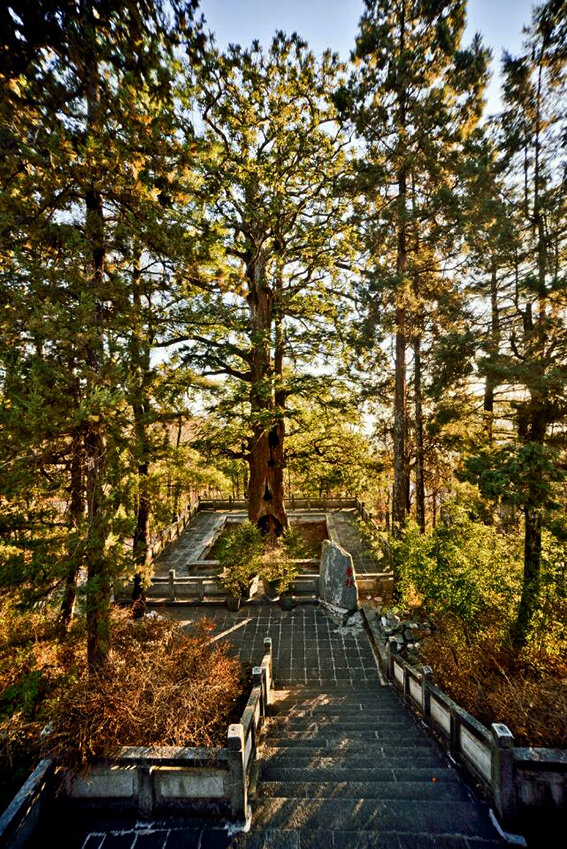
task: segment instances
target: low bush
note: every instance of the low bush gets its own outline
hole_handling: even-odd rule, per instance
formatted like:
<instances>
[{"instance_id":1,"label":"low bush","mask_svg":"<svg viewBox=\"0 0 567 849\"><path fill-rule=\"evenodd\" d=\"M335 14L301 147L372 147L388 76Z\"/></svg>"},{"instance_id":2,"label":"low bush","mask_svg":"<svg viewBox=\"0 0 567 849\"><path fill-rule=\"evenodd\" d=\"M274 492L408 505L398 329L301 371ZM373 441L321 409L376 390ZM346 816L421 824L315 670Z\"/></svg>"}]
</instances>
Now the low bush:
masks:
<instances>
[{"instance_id":1,"label":"low bush","mask_svg":"<svg viewBox=\"0 0 567 849\"><path fill-rule=\"evenodd\" d=\"M260 570L264 545L260 530L247 520L232 530L220 541L218 549L218 560L223 571L218 580L223 589L231 596L236 597L246 593L250 582Z\"/></svg>"},{"instance_id":2,"label":"low bush","mask_svg":"<svg viewBox=\"0 0 567 849\"><path fill-rule=\"evenodd\" d=\"M0 770L6 780L17 769L23 774L32 767L40 754L54 757L71 768L82 769L98 757L113 757L121 746L224 746L228 724L239 717L246 694L246 678L240 661L228 654L228 644L210 639L212 624L204 620L188 635L175 622L151 615L133 622L128 613L115 609L112 616L112 648L108 662L100 674L89 676L86 671L85 642L82 623L75 624L65 642L58 642L55 617L50 614L10 614L15 629L11 636L4 627L0 636ZM47 724L50 733L41 733Z\"/></svg>"},{"instance_id":3,"label":"low bush","mask_svg":"<svg viewBox=\"0 0 567 849\"><path fill-rule=\"evenodd\" d=\"M515 620L522 584L522 536L519 532L479 521L465 504L454 503L444 504L444 522L430 533L422 534L415 524L409 522L401 539L392 544L399 574L399 606L411 620L429 619L436 627L420 648L421 661L433 667L437 684L486 726L501 721L509 726L519 745L564 747L567 734L567 562L565 542L545 530L543 537L542 568L540 601L527 645L520 651L513 651L510 638L510 626Z\"/></svg>"}]
</instances>

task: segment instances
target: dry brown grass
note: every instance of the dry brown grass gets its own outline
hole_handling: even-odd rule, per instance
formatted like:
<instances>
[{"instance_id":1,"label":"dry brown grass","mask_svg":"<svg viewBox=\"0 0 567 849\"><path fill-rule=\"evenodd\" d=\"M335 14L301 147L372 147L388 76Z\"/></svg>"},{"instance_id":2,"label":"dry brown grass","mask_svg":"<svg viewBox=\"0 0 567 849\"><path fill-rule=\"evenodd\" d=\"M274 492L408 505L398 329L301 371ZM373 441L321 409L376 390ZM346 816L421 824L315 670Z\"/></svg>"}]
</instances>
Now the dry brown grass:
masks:
<instances>
[{"instance_id":1,"label":"dry brown grass","mask_svg":"<svg viewBox=\"0 0 567 849\"><path fill-rule=\"evenodd\" d=\"M31 768L40 754L54 756L69 766L80 770L97 757L112 757L121 746L224 746L228 724L240 714L246 687L246 676L240 662L228 654L228 644L210 641L212 624L203 620L189 636L174 622L160 618L146 617L134 623L126 612L114 611L112 618L112 648L108 663L101 674L89 677L86 672L85 637L81 624L77 624L63 643L57 641L55 619L49 615L28 614L21 616L11 613L0 632L0 771L5 778L24 767ZM40 732L50 721L53 731L41 740Z\"/></svg>"},{"instance_id":2,"label":"dry brown grass","mask_svg":"<svg viewBox=\"0 0 567 849\"><path fill-rule=\"evenodd\" d=\"M189 637L175 623L165 619L143 619L133 623L125 615L116 613L113 622L113 650L104 672L95 677L81 677L60 695L54 713L54 730L49 739L49 752L60 760L81 767L96 757L113 755L120 746L224 746L228 724L233 717L243 691L244 679L240 662L227 653L227 644L210 641L210 625L204 619Z\"/></svg>"},{"instance_id":3,"label":"dry brown grass","mask_svg":"<svg viewBox=\"0 0 567 849\"><path fill-rule=\"evenodd\" d=\"M516 655L506 644L498 628L487 629L475 642L467 644L457 626L448 619L440 624L439 630L426 640L421 649L422 661L434 667L436 684L487 727L494 722L505 723L514 735L517 745L541 747L564 748L567 743L567 660L563 654L563 660L554 652L542 654L542 649L531 647Z\"/></svg>"}]
</instances>

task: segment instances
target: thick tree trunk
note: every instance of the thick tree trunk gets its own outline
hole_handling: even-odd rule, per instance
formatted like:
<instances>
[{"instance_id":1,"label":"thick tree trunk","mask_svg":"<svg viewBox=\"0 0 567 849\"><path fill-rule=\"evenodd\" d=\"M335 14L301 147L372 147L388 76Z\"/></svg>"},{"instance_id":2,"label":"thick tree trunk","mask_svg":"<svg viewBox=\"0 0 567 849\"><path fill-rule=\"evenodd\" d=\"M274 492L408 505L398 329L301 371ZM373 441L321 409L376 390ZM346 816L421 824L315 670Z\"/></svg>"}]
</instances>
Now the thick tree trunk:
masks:
<instances>
[{"instance_id":1,"label":"thick tree trunk","mask_svg":"<svg viewBox=\"0 0 567 849\"><path fill-rule=\"evenodd\" d=\"M524 564L522 594L516 619L513 625L511 634L513 645L517 648L523 647L526 643L533 617L539 603L542 535L541 524L541 511L537 508L526 508L524 510L525 531L524 536Z\"/></svg>"},{"instance_id":2,"label":"thick tree trunk","mask_svg":"<svg viewBox=\"0 0 567 849\"><path fill-rule=\"evenodd\" d=\"M280 533L288 527L288 522L284 499L284 469L283 452L285 432L283 417L274 409L275 401L273 394L273 374L270 354L272 327L274 316L274 295L266 280L265 260L260 254L248 265L249 293L248 300L250 312L252 336L254 343L251 360L251 385L250 398L253 423L248 455L249 472L248 489L248 519L267 532Z\"/></svg>"},{"instance_id":3,"label":"thick tree trunk","mask_svg":"<svg viewBox=\"0 0 567 849\"><path fill-rule=\"evenodd\" d=\"M69 508L70 520L70 536L68 545L69 563L59 615L59 624L61 633L65 634L69 627L73 614L76 598L78 575L82 561L83 543L80 537L82 520L84 513L83 472L83 437L81 431L78 427L73 433L71 447L70 494L70 504Z\"/></svg>"}]
</instances>

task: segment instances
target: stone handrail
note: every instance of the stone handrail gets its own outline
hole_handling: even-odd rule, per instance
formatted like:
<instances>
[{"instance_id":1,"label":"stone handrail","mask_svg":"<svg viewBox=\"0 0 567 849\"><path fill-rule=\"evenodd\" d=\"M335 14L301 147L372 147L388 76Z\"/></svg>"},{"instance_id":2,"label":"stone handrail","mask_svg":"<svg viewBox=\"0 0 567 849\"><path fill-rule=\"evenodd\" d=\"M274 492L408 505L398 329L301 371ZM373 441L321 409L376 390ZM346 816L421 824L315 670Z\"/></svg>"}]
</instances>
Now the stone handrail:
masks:
<instances>
[{"instance_id":1,"label":"stone handrail","mask_svg":"<svg viewBox=\"0 0 567 849\"><path fill-rule=\"evenodd\" d=\"M0 817L0 848L5 849L22 849L26 846L38 824L41 815L44 808L53 795L53 779L55 767L53 761L48 758L40 762Z\"/></svg>"},{"instance_id":2,"label":"stone handrail","mask_svg":"<svg viewBox=\"0 0 567 849\"><path fill-rule=\"evenodd\" d=\"M187 510L180 515L175 521L159 531L149 547L148 553L150 562L153 562L164 550L170 543L177 539L199 510L199 504L197 503L189 506Z\"/></svg>"},{"instance_id":3,"label":"stone handrail","mask_svg":"<svg viewBox=\"0 0 567 849\"><path fill-rule=\"evenodd\" d=\"M403 695L405 701L418 712L443 743L451 756L481 784L492 798L497 815L504 826L517 826L520 820L534 810L546 810L556 813L567 808L567 752L562 750L516 747L513 735L506 725L494 722L489 730L455 702L433 683L433 673L430 667L425 666L418 670L404 659L394 654L390 642L383 649L369 625L373 643L383 674Z\"/></svg>"},{"instance_id":4,"label":"stone handrail","mask_svg":"<svg viewBox=\"0 0 567 849\"><path fill-rule=\"evenodd\" d=\"M273 680L272 651L272 638L264 638L264 645L266 649L261 666L252 668L253 687L240 723L229 726L228 739L229 765L231 772L231 806L233 819L246 820L248 816L248 795L253 767L256 761L259 734L271 700L271 692Z\"/></svg>"},{"instance_id":5,"label":"stone handrail","mask_svg":"<svg viewBox=\"0 0 567 849\"><path fill-rule=\"evenodd\" d=\"M302 496L291 496L286 499L286 506L292 510L300 509L313 510L318 510L352 508L356 508L357 504L357 499L350 497L336 497L322 498L300 495ZM199 496L199 500L198 509L204 510L208 509L219 510L246 510L248 505L248 501L241 499L235 499L231 497L205 498Z\"/></svg>"}]
</instances>

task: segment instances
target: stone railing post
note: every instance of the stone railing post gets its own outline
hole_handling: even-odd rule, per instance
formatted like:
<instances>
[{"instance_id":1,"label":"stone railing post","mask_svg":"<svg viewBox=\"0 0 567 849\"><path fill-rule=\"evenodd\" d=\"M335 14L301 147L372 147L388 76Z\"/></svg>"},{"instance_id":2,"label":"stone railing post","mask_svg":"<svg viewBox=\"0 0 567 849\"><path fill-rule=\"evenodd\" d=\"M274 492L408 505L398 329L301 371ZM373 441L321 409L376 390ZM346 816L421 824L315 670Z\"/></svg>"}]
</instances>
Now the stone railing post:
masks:
<instances>
[{"instance_id":1,"label":"stone railing post","mask_svg":"<svg viewBox=\"0 0 567 849\"><path fill-rule=\"evenodd\" d=\"M405 701L410 701L410 675L408 667L404 663L403 668L403 697Z\"/></svg>"},{"instance_id":2,"label":"stone railing post","mask_svg":"<svg viewBox=\"0 0 567 849\"><path fill-rule=\"evenodd\" d=\"M491 725L492 737L492 748L491 779L495 808L502 823L506 825L513 822L516 815L516 798L514 778L514 736L505 724L495 723Z\"/></svg>"},{"instance_id":3,"label":"stone railing post","mask_svg":"<svg viewBox=\"0 0 567 849\"><path fill-rule=\"evenodd\" d=\"M234 820L245 821L247 814L247 795L246 778L244 764L244 727L241 723L230 725L228 731L228 759L230 782L231 813Z\"/></svg>"},{"instance_id":4,"label":"stone railing post","mask_svg":"<svg viewBox=\"0 0 567 849\"><path fill-rule=\"evenodd\" d=\"M154 811L155 795L153 777L153 766L137 765L138 781L138 803L141 814L146 817L151 817Z\"/></svg>"},{"instance_id":5,"label":"stone railing post","mask_svg":"<svg viewBox=\"0 0 567 849\"><path fill-rule=\"evenodd\" d=\"M431 711L431 699L430 686L433 682L433 669L429 666L422 666L422 709L424 718L429 724Z\"/></svg>"},{"instance_id":6,"label":"stone railing post","mask_svg":"<svg viewBox=\"0 0 567 849\"><path fill-rule=\"evenodd\" d=\"M392 650L391 644L388 640L385 647L386 657L386 676L387 680L392 681L394 677L393 668L394 658Z\"/></svg>"},{"instance_id":7,"label":"stone railing post","mask_svg":"<svg viewBox=\"0 0 567 849\"><path fill-rule=\"evenodd\" d=\"M267 709L267 679L266 670L261 666L253 667L252 672L252 679L253 687L260 687L261 692L260 709L260 716L262 717L266 715Z\"/></svg>"},{"instance_id":8,"label":"stone railing post","mask_svg":"<svg viewBox=\"0 0 567 849\"><path fill-rule=\"evenodd\" d=\"M176 599L176 592L175 587L176 573L174 569L170 569L168 574L169 580L169 596L170 600L175 601Z\"/></svg>"}]
</instances>

